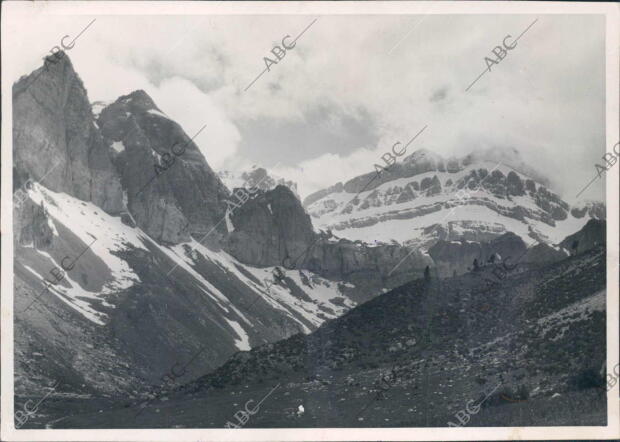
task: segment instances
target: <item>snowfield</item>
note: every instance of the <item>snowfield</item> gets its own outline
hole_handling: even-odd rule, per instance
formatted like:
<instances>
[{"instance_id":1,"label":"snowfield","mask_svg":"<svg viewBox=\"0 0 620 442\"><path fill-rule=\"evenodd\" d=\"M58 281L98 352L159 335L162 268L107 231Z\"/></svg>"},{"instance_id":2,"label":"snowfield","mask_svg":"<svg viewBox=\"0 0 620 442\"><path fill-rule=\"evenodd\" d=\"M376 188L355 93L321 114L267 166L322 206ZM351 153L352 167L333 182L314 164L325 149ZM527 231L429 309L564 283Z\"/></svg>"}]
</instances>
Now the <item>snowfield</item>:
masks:
<instances>
[{"instance_id":1,"label":"snowfield","mask_svg":"<svg viewBox=\"0 0 620 442\"><path fill-rule=\"evenodd\" d=\"M54 235L59 236L57 225L61 225L75 234L82 243L73 256L86 249L90 250L104 263L108 270L105 282L98 291L86 290L83 284L73 278L66 271L64 280L50 287L50 292L91 322L105 326L107 315L98 308L115 308L108 295L121 293L142 282L125 260L118 256L117 252L139 249L148 252L150 247L155 247L171 259L167 270L169 274L180 271L189 274L195 282L195 287L220 309L239 350L249 349L248 331L255 327L248 315L248 307L260 300L294 320L303 332L309 333L313 330L309 326L319 327L326 319L338 317L357 304L340 291L339 283L322 278L310 272L294 270L280 269L287 283L277 284L274 277L275 267L258 268L243 264L225 252L212 250L194 240L173 246L162 246L141 230L122 223L120 217L111 216L90 202L85 202L63 193L54 192L36 183L28 194L35 204L43 204L49 215L49 223ZM210 281L208 275L199 272L197 264L200 258L212 263L241 282L255 293L255 298L247 301L243 306L237 305L221 290ZM41 269L27 268L33 276L45 284L45 275L54 267L61 268L60 261L44 251L36 250L47 262ZM243 269L257 279L250 278L238 268ZM91 271L102 274L100 267ZM301 296L294 291L299 290L306 296ZM295 285L294 289L289 287L289 283Z\"/></svg>"},{"instance_id":2,"label":"snowfield","mask_svg":"<svg viewBox=\"0 0 620 442\"><path fill-rule=\"evenodd\" d=\"M394 241L405 244L425 237L424 229L436 224L445 228L449 225L456 233L464 223L477 224L480 229L501 234L509 231L521 236L524 241L531 242L530 229L551 244L557 244L567 236L581 229L588 222L588 217L576 218L569 213L565 220L555 222L555 227L537 219L546 215L529 195L499 198L484 188L485 182L473 189L458 189L455 183L465 179L471 171L485 167L488 171L499 170L505 175L513 171L524 181L531 178L503 164L484 161L469 166L456 173L434 171L418 174L411 177L394 179L359 194L357 204L348 204L356 194L343 191L331 193L309 205L307 209L316 227L325 230L332 229L337 236L353 240L359 240L369 243ZM435 177L439 178L442 188L441 193L429 197L422 191L414 191L410 184ZM523 208L532 214L521 220L501 214L518 207ZM396 201L403 193L416 198L402 202ZM352 213L342 213L347 206ZM366 201L369 207L361 208Z\"/></svg>"}]
</instances>

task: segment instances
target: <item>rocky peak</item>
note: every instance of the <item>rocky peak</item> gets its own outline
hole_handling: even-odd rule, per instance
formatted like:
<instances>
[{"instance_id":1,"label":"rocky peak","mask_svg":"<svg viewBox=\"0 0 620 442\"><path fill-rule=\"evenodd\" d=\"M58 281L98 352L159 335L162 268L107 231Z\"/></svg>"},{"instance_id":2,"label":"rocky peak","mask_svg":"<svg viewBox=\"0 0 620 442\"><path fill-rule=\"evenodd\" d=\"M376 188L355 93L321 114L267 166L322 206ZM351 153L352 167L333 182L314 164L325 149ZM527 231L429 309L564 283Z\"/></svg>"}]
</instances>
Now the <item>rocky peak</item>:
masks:
<instances>
[{"instance_id":1,"label":"rocky peak","mask_svg":"<svg viewBox=\"0 0 620 442\"><path fill-rule=\"evenodd\" d=\"M605 244L606 226L606 220L590 219L581 230L565 238L559 245L572 254L576 254L584 252Z\"/></svg>"},{"instance_id":2,"label":"rocky peak","mask_svg":"<svg viewBox=\"0 0 620 442\"><path fill-rule=\"evenodd\" d=\"M139 227L156 239L168 243L188 241L191 234L201 237L211 231L214 236L225 233L225 226L220 222L224 217L228 190L213 171L196 145L179 124L167 117L156 105L150 96L140 89L118 99L102 110L97 121L113 156L125 190L128 208Z\"/></svg>"},{"instance_id":3,"label":"rocky peak","mask_svg":"<svg viewBox=\"0 0 620 442\"><path fill-rule=\"evenodd\" d=\"M329 232L315 233L310 218L292 191L284 186L280 185L272 190L258 193L235 211L231 218L232 230L229 235L227 247L230 253L243 263L261 266L284 266L289 268L306 269L329 278L344 280L355 278L367 278L384 281L386 287L398 280L420 276L426 266L432 263L430 259L399 245L378 244L373 246L359 242L355 242L335 237ZM398 271L391 271L399 264ZM393 282L386 281L390 275Z\"/></svg>"},{"instance_id":4,"label":"rocky peak","mask_svg":"<svg viewBox=\"0 0 620 442\"><path fill-rule=\"evenodd\" d=\"M291 180L287 180L272 173L262 167L254 165L249 170L245 170L241 172L226 171L218 171L218 175L227 186L231 190L238 187L255 188L265 191L273 189L278 185L282 185L287 187L299 198L297 191L297 184Z\"/></svg>"},{"instance_id":5,"label":"rocky peak","mask_svg":"<svg viewBox=\"0 0 620 442\"><path fill-rule=\"evenodd\" d=\"M310 218L305 212L300 202L290 189L282 185L278 185L275 189L267 191L258 191L257 195L235 210L230 218L233 228L228 237L228 247L231 254L244 263L265 266L281 265L286 256L296 256L303 253L311 244L315 236Z\"/></svg>"},{"instance_id":6,"label":"rocky peak","mask_svg":"<svg viewBox=\"0 0 620 442\"><path fill-rule=\"evenodd\" d=\"M587 215L591 218L595 219L604 220L606 219L606 208L605 203L598 201L593 201L588 200L577 203L571 209L571 213L574 217L578 218L582 218Z\"/></svg>"},{"instance_id":7,"label":"rocky peak","mask_svg":"<svg viewBox=\"0 0 620 442\"><path fill-rule=\"evenodd\" d=\"M116 103L122 103L126 105L129 110L138 112L139 111L157 110L157 111L161 112L152 99L144 90L141 89L134 91L127 95L122 96L117 99Z\"/></svg>"},{"instance_id":8,"label":"rocky peak","mask_svg":"<svg viewBox=\"0 0 620 442\"><path fill-rule=\"evenodd\" d=\"M44 185L52 190L69 194L85 201L91 201L110 213L120 213L123 209L122 192L119 179L113 166L109 152L95 123L87 93L68 56L64 52L62 57L46 57L45 65L19 80L13 87L13 143L15 172L36 181L44 179Z\"/></svg>"}]
</instances>

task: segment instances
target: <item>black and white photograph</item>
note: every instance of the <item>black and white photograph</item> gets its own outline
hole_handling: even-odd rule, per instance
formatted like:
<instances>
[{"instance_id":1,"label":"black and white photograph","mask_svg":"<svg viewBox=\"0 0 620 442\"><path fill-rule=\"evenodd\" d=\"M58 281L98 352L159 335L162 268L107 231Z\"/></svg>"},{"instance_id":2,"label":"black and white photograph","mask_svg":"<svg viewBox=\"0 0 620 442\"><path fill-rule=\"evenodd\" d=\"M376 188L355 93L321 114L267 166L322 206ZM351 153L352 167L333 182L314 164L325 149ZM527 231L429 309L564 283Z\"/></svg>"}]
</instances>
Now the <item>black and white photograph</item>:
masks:
<instances>
[{"instance_id":1,"label":"black and white photograph","mask_svg":"<svg viewBox=\"0 0 620 442\"><path fill-rule=\"evenodd\" d=\"M6 2L2 4L2 440L403 440L618 439L620 379L618 328L619 12L618 3L429 2L74 2Z\"/></svg>"}]
</instances>

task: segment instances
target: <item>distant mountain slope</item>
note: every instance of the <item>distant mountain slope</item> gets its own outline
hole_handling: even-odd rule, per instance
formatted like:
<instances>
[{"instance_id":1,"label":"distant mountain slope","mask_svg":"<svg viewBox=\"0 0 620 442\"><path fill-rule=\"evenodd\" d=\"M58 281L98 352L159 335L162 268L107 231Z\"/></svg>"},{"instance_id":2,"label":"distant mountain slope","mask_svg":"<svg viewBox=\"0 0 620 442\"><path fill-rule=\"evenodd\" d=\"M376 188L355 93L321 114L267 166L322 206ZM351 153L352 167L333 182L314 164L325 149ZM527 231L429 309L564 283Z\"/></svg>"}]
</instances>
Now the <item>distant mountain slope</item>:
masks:
<instances>
[{"instance_id":1,"label":"distant mountain slope","mask_svg":"<svg viewBox=\"0 0 620 442\"><path fill-rule=\"evenodd\" d=\"M61 381L57 390L70 394L114 395L124 393L132 397L152 388L175 363L192 360L184 380L201 375L223 363L234 352L302 332L309 333L326 320L335 317L385 287L378 279L367 287L357 287L355 282L326 278L297 266L282 267L280 263L243 263L230 254L227 245L232 216L228 202L232 195L179 124L167 117L144 91L135 91L108 104L97 102L94 113L82 83L66 54L59 62L20 79L14 86L14 189L22 200L14 205L16 391L20 394L34 393L55 380Z\"/></svg>"},{"instance_id":2,"label":"distant mountain slope","mask_svg":"<svg viewBox=\"0 0 620 442\"><path fill-rule=\"evenodd\" d=\"M427 266L436 272L465 271L473 252L484 255L499 244L510 252L522 249L525 235L552 242L604 212L600 206L588 205L569 215L570 207L541 185L503 167L481 171L483 163L474 158L442 163L435 155L416 153L390 173L402 173L400 185L385 174L375 188L361 194L363 201L345 207L343 200L362 188L364 180L357 178L310 204L311 218L289 186L262 187L239 203L179 124L171 120L144 91L134 91L108 104L91 106L84 86L66 54L59 62L22 78L13 86L14 156L14 191L26 197L14 206L15 391L20 396L36 395L45 386L58 381L58 397L85 400L138 399L161 387L161 377L173 368L188 363L179 382L186 383L220 367L235 353L314 331L326 322L421 275ZM482 185L481 191L454 212L468 214L456 224L438 225L458 187ZM378 364L377 344L351 340L364 364ZM347 351L326 346L336 359L325 359L327 365L357 370ZM403 304L410 325L436 306L433 300L427 306ZM392 187L405 185L411 178L410 197L425 204L410 207ZM563 259L561 247L536 253L540 264ZM406 321L397 314L382 316L382 327ZM256 170L248 174L249 186L257 185L264 172ZM376 343L391 335L391 331L378 327ZM596 244L586 235L577 251ZM324 363L311 346L312 364ZM447 246L436 254L429 252L434 243ZM468 276L450 281L468 287ZM367 242L346 238L357 231ZM451 313L468 311L452 302ZM398 227L415 220L416 229ZM453 319L462 330L466 318ZM412 337L421 330L419 324L411 327ZM300 335L289 342L307 342ZM449 285L447 293L463 289Z\"/></svg>"},{"instance_id":3,"label":"distant mountain slope","mask_svg":"<svg viewBox=\"0 0 620 442\"><path fill-rule=\"evenodd\" d=\"M548 181L526 166L512 150L509 155L498 149L471 154L461 159L445 159L425 149L421 149L404 158L380 175L373 172L308 196L303 203L319 228L333 230L336 235L355 240L387 242L393 240L403 244L426 248L439 239L450 241L466 240L475 241L488 241L507 232L513 232L526 240L533 237L554 245L568 235L578 230L592 217L604 217L604 206L600 203L572 208L548 188Z\"/></svg>"},{"instance_id":4,"label":"distant mountain slope","mask_svg":"<svg viewBox=\"0 0 620 442\"><path fill-rule=\"evenodd\" d=\"M511 373L519 369L534 372L552 364L553 360L564 359L565 369L555 375L549 391L566 391L568 379L572 373L568 368L591 366L598 370L604 362L605 251L600 247L537 270L521 267L504 280L489 288L485 281L491 275L474 272L460 277L426 281L419 279L372 300L325 324L318 330L307 336L297 335L279 343L258 347L247 353L239 353L223 367L187 386L187 392L261 380L268 382L290 373L297 378L314 375L338 377L341 371L410 364L417 360L425 361L432 360L463 364L464 368L493 360L501 352L503 357L495 359L506 372L494 368L489 373L490 377L509 379ZM549 333L557 336L554 340L545 339ZM578 347L573 347L575 336L579 336ZM580 330L571 330L574 324ZM502 352L511 347L511 353Z\"/></svg>"},{"instance_id":5,"label":"distant mountain slope","mask_svg":"<svg viewBox=\"0 0 620 442\"><path fill-rule=\"evenodd\" d=\"M87 390L92 388L115 392L126 383L140 384L139 378L156 379L169 369L176 359L189 359L206 344L206 349L187 372L203 373L236 350L279 339L296 332L310 332L326 319L335 317L355 305L347 293L354 290L354 286L327 280L307 271L281 269L282 280L278 281L273 267L258 268L242 264L224 251L206 247L194 241L173 246L159 244L138 228L123 224L121 218L108 215L92 204L35 185L29 192L33 209L40 206L42 221L33 236L31 228L24 229L16 248L16 336L19 353L17 360L20 377L33 379L61 374L45 368L54 354L65 373L67 390L82 391L80 376L91 376ZM45 290L45 279L53 281L49 271L83 253L61 281ZM135 370L132 374L117 368L120 360ZM30 356L34 351L50 355L46 360L38 360ZM61 352L56 343L70 344L71 351ZM102 360L103 353L116 354L106 365ZM119 376L115 379L94 380L100 376Z\"/></svg>"},{"instance_id":6,"label":"distant mountain slope","mask_svg":"<svg viewBox=\"0 0 620 442\"><path fill-rule=\"evenodd\" d=\"M520 264L504 279L489 287L490 268L455 278L415 280L351 310L308 335L302 334L236 354L219 369L174 391L166 390L164 400L155 399L144 405L138 419L132 419L126 408L110 407L101 413L65 415L55 428L79 428L91 422L122 428L174 425L187 428L224 427L251 398L255 403L271 391L270 396L251 419L248 428L306 427L364 427L447 426L458 421L454 415L472 400L478 403L489 395L479 414L472 415L470 425L604 425L606 420L603 367L605 360L605 248L596 248L539 269ZM126 403L128 409L138 409L140 402ZM575 403L588 411L573 413Z\"/></svg>"},{"instance_id":7,"label":"distant mountain slope","mask_svg":"<svg viewBox=\"0 0 620 442\"><path fill-rule=\"evenodd\" d=\"M288 187L295 195L299 199L297 191L297 183L275 175L264 168L255 165L251 168L240 172L226 171L219 171L218 175L230 190L243 187L248 188L252 187L263 190L270 190L275 188L276 186L281 185Z\"/></svg>"}]
</instances>

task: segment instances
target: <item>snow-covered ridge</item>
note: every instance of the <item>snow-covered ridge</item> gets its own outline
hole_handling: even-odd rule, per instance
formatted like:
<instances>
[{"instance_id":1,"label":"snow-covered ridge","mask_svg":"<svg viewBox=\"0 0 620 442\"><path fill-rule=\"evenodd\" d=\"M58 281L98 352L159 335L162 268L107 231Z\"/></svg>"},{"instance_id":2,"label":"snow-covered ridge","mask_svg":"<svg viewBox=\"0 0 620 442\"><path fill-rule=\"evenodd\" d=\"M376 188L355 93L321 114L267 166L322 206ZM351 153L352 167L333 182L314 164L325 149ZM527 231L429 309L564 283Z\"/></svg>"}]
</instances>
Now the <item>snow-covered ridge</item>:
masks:
<instances>
[{"instance_id":1,"label":"snow-covered ridge","mask_svg":"<svg viewBox=\"0 0 620 442\"><path fill-rule=\"evenodd\" d=\"M66 241L59 229L61 225L77 236L82 244L77 245L76 249L85 249L84 245L92 244L89 249L105 264L106 269L93 265L91 271L98 274L89 276L91 287L87 288L68 272L63 281L51 288L50 292L88 320L98 325L105 325L107 317L105 309L114 308L114 298L109 296L121 294L133 286L141 284L140 279L126 260L120 257L118 252L123 252L133 249L149 253L154 246L170 259L169 269L189 275L195 282L195 287L206 296L205 302L210 302L219 307L239 350L248 350L250 335L255 325L248 305L257 302L265 303L282 315L288 316L298 324L299 330L308 333L328 319L337 317L357 304L342 293L344 285L320 277L310 272L271 267L265 268L252 267L241 263L224 251L214 251L194 240L183 244L164 246L155 241L140 229L123 223L120 217L109 215L91 203L82 201L63 193L54 192L36 183L28 192L33 202L45 208L51 228L60 241ZM205 260L212 263L255 293L255 298L241 305L215 284L197 263ZM58 256L54 257L44 251L36 250L45 262L43 266L28 265L27 270L44 285L44 276L54 267L61 268ZM98 289L92 289L92 281L98 277L104 279ZM279 271L286 283L277 283L274 276Z\"/></svg>"},{"instance_id":2,"label":"snow-covered ridge","mask_svg":"<svg viewBox=\"0 0 620 442\"><path fill-rule=\"evenodd\" d=\"M423 241L429 227L439 225L452 233L451 239L475 239L476 229L480 231L484 240L488 240L487 234L500 235L508 231L514 232L527 241L536 236L554 244L583 227L590 216L577 217L567 204L541 184L508 165L489 161L480 161L466 165L455 164L452 169L436 170L434 164L432 170L423 171L411 176L399 177L383 182L376 187L357 194L348 191L342 186L310 204L307 208L317 228L334 230L340 236L353 240L410 243ZM438 156L415 152L413 156L435 164ZM458 237L459 229L464 236ZM583 209L592 213L594 209Z\"/></svg>"}]
</instances>

